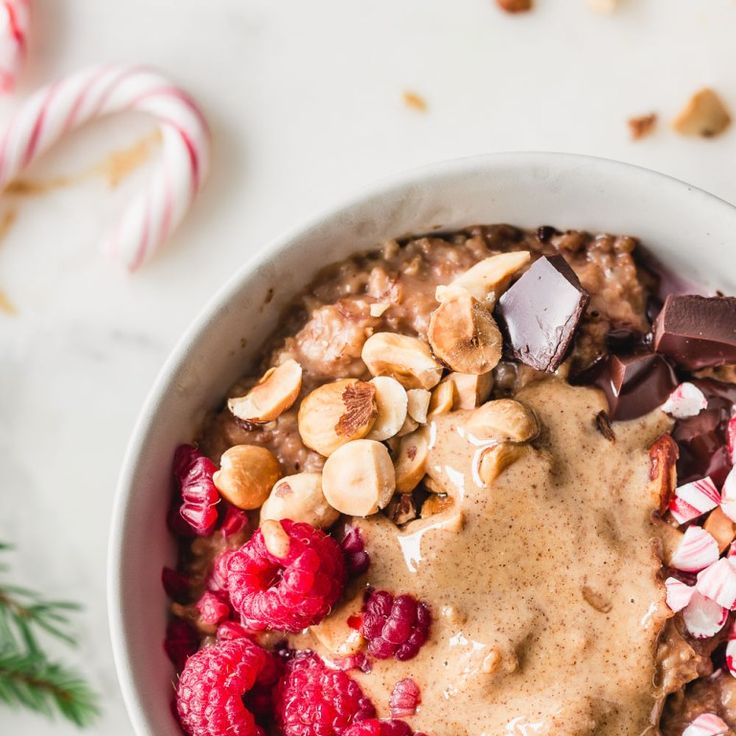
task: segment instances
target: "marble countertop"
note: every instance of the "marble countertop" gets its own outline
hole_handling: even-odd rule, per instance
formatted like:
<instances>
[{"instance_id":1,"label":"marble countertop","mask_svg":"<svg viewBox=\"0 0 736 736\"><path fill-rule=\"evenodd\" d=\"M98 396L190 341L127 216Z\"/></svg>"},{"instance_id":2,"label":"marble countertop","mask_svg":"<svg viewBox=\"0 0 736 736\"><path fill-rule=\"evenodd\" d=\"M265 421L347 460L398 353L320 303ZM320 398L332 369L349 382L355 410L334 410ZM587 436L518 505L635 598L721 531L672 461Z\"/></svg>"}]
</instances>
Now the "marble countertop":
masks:
<instances>
[{"instance_id":1,"label":"marble countertop","mask_svg":"<svg viewBox=\"0 0 736 736\"><path fill-rule=\"evenodd\" d=\"M736 127L716 140L683 140L666 125L696 87L714 86L736 111L736 50L733 44L734 0L621 0L621 11L612 16L595 14L580 0L538 0L535 13L512 18L497 11L492 0L278 0L37 0L32 59L19 94L81 65L99 62L149 62L169 72L200 99L215 133L212 176L200 200L167 250L132 278L95 253L100 234L147 171L145 164L113 188L101 173L79 177L76 184L31 197L5 196L0 202L0 291L8 303L0 315L0 536L17 544L14 566L17 577L54 595L78 599L86 608L79 620L80 646L71 656L103 695L103 715L91 732L115 736L132 733L117 687L107 631L105 558L113 491L125 444L144 396L173 343L215 289L266 240L378 177L429 161L482 152L525 149L581 152L625 160L667 172L736 202ZM135 118L104 121L72 136L27 174L36 181L91 171L111 152L132 146L154 128L149 120ZM70 726L0 709L1 734L77 734ZM635 143L628 140L627 117L656 110L663 120L653 137ZM415 111L401 101L406 90L426 98L427 112ZM15 101L0 100L0 120L6 118Z\"/></svg>"}]
</instances>

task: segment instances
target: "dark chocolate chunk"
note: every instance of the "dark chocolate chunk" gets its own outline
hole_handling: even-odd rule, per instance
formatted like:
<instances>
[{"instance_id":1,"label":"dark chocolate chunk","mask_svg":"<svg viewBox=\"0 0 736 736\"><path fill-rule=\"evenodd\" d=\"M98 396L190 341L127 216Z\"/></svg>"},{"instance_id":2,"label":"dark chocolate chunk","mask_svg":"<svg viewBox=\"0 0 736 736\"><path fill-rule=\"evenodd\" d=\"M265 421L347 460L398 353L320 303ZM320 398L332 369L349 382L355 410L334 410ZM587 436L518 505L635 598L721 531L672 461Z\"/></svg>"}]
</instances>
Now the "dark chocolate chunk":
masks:
<instances>
[{"instance_id":1,"label":"dark chocolate chunk","mask_svg":"<svg viewBox=\"0 0 736 736\"><path fill-rule=\"evenodd\" d=\"M682 450L678 464L678 477L680 482L685 483L710 475L717 486L721 485L730 468L730 462L727 449L727 426L736 397L736 385L711 379L696 379L692 381L704 392L708 402L707 408L696 416L678 420L673 431L673 435Z\"/></svg>"},{"instance_id":2,"label":"dark chocolate chunk","mask_svg":"<svg viewBox=\"0 0 736 736\"><path fill-rule=\"evenodd\" d=\"M575 273L562 256L557 255L548 257L540 257L500 298L496 311L499 323L504 332L510 353L518 360L540 371L553 372L563 361L572 345L576 329L589 300L589 295L582 287Z\"/></svg>"},{"instance_id":3,"label":"dark chocolate chunk","mask_svg":"<svg viewBox=\"0 0 736 736\"><path fill-rule=\"evenodd\" d=\"M673 368L662 356L649 352L640 352L626 356L610 355L602 358L576 377L575 384L594 385L604 390L609 406L609 416L615 420L630 420L644 415L662 404L678 384Z\"/></svg>"},{"instance_id":4,"label":"dark chocolate chunk","mask_svg":"<svg viewBox=\"0 0 736 736\"><path fill-rule=\"evenodd\" d=\"M696 295L669 295L654 324L654 349L670 357L678 364L686 369L693 370L736 362L736 297L704 297Z\"/></svg>"},{"instance_id":5,"label":"dark chocolate chunk","mask_svg":"<svg viewBox=\"0 0 736 736\"><path fill-rule=\"evenodd\" d=\"M730 468L730 463L721 425L722 421L720 411L716 409L702 411L696 416L678 420L672 433L680 448L680 458L678 462L678 482L685 483L708 476L718 485L722 484Z\"/></svg>"}]
</instances>

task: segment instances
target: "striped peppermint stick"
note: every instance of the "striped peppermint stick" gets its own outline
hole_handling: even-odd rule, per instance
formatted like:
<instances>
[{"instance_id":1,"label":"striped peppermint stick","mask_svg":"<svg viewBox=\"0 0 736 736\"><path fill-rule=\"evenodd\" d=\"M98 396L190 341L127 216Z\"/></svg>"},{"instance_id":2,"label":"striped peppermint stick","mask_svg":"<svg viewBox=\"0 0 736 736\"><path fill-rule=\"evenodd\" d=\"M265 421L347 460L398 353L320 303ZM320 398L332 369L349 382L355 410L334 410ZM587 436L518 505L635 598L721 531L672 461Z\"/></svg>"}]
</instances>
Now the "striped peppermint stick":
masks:
<instances>
[{"instance_id":1,"label":"striped peppermint stick","mask_svg":"<svg viewBox=\"0 0 736 736\"><path fill-rule=\"evenodd\" d=\"M162 135L162 155L145 190L133 198L116 227L110 233L103 246L104 251L133 271L150 257L180 222L201 187L209 167L209 133L206 121L196 104L187 94L154 71L136 66L99 66L82 70L39 90L20 107L0 137L0 188L4 186L66 134L92 120L107 115L133 110L148 113L158 121Z\"/></svg>"},{"instance_id":2,"label":"striped peppermint stick","mask_svg":"<svg viewBox=\"0 0 736 736\"><path fill-rule=\"evenodd\" d=\"M14 89L17 76L26 57L27 38L30 22L30 0L0 0L0 91L9 92Z\"/></svg>"}]
</instances>

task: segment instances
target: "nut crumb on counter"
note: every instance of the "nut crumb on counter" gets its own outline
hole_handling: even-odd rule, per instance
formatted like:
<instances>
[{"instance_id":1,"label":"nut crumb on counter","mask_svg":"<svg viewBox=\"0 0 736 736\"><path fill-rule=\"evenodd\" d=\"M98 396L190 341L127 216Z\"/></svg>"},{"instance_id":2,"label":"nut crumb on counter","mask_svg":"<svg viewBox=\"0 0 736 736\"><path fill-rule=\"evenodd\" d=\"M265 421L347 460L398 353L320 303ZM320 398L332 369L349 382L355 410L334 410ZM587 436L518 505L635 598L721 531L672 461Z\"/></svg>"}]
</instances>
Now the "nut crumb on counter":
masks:
<instances>
[{"instance_id":1,"label":"nut crumb on counter","mask_svg":"<svg viewBox=\"0 0 736 736\"><path fill-rule=\"evenodd\" d=\"M406 89L402 94L402 99L406 107L418 112L428 112L428 104L425 98L417 93Z\"/></svg>"},{"instance_id":2,"label":"nut crumb on counter","mask_svg":"<svg viewBox=\"0 0 736 736\"><path fill-rule=\"evenodd\" d=\"M712 89L705 87L694 93L672 123L673 128L682 135L706 137L714 137L724 132L729 126L731 122L731 116L725 104L717 93Z\"/></svg>"},{"instance_id":3,"label":"nut crumb on counter","mask_svg":"<svg viewBox=\"0 0 736 736\"><path fill-rule=\"evenodd\" d=\"M496 0L497 5L504 11L511 14L527 12L533 9L533 0Z\"/></svg>"},{"instance_id":4,"label":"nut crumb on counter","mask_svg":"<svg viewBox=\"0 0 736 736\"><path fill-rule=\"evenodd\" d=\"M648 114L629 118L628 124L631 140L639 140L652 134L655 130L658 118L656 113Z\"/></svg>"}]
</instances>

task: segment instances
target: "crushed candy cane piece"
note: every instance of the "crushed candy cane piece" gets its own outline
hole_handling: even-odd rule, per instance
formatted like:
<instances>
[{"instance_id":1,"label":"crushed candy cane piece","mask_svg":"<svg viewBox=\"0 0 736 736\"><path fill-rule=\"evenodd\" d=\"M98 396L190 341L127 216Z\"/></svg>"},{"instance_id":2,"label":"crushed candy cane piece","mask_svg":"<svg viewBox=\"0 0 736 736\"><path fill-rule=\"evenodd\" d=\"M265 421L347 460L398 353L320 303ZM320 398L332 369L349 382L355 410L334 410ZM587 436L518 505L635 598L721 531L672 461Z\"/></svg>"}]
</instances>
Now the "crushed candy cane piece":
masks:
<instances>
[{"instance_id":1,"label":"crushed candy cane piece","mask_svg":"<svg viewBox=\"0 0 736 736\"><path fill-rule=\"evenodd\" d=\"M723 736L729 732L729 727L721 718L714 714L710 713L706 713L696 717L683 732L682 736Z\"/></svg>"},{"instance_id":2,"label":"crushed candy cane piece","mask_svg":"<svg viewBox=\"0 0 736 736\"><path fill-rule=\"evenodd\" d=\"M707 407L708 402L703 392L691 382L683 382L673 391L661 407L662 411L678 419L682 419L695 416Z\"/></svg>"},{"instance_id":3,"label":"crushed candy cane piece","mask_svg":"<svg viewBox=\"0 0 736 736\"><path fill-rule=\"evenodd\" d=\"M732 676L736 677L736 621L733 621L730 628L728 636L728 640L726 648L725 657L726 665L729 672Z\"/></svg>"},{"instance_id":4,"label":"crushed candy cane piece","mask_svg":"<svg viewBox=\"0 0 736 736\"><path fill-rule=\"evenodd\" d=\"M736 604L736 567L733 562L725 558L718 560L698 574L696 588L701 594L727 608L732 610Z\"/></svg>"},{"instance_id":5,"label":"crushed candy cane piece","mask_svg":"<svg viewBox=\"0 0 736 736\"><path fill-rule=\"evenodd\" d=\"M707 598L696 590L693 594L690 602L683 611L683 621L689 633L696 638L710 638L719 632L725 624L728 618L728 610L717 603Z\"/></svg>"},{"instance_id":6,"label":"crushed candy cane piece","mask_svg":"<svg viewBox=\"0 0 736 736\"><path fill-rule=\"evenodd\" d=\"M673 568L685 572L699 572L713 563L719 558L718 544L714 538L701 527L691 526L685 532L673 554L670 563Z\"/></svg>"},{"instance_id":7,"label":"crushed candy cane piece","mask_svg":"<svg viewBox=\"0 0 736 736\"><path fill-rule=\"evenodd\" d=\"M677 487L669 505L669 509L675 519L679 524L683 524L717 507L721 501L721 496L710 477L706 477Z\"/></svg>"},{"instance_id":8,"label":"crushed candy cane piece","mask_svg":"<svg viewBox=\"0 0 736 736\"><path fill-rule=\"evenodd\" d=\"M695 586L690 586L674 577L670 577L665 580L666 594L666 602L669 608L674 612L678 612L685 608L689 603L695 590Z\"/></svg>"},{"instance_id":9,"label":"crushed candy cane piece","mask_svg":"<svg viewBox=\"0 0 736 736\"><path fill-rule=\"evenodd\" d=\"M721 509L732 521L736 522L736 467L731 469L724 482L721 491Z\"/></svg>"}]
</instances>

